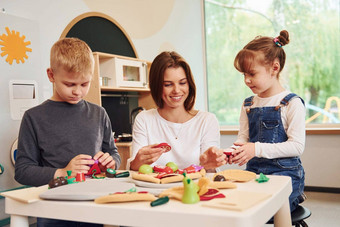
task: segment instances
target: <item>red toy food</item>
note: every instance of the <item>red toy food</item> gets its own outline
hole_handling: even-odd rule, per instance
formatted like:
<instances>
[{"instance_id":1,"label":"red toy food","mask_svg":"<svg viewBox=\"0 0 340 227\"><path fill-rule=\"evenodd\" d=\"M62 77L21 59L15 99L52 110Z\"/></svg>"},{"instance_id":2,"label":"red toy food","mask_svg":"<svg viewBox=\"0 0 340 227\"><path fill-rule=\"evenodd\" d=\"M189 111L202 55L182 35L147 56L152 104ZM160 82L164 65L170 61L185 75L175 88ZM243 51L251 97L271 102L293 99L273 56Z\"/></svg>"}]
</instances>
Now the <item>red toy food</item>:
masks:
<instances>
[{"instance_id":1,"label":"red toy food","mask_svg":"<svg viewBox=\"0 0 340 227\"><path fill-rule=\"evenodd\" d=\"M76 176L76 182L81 182L85 181L85 174L83 173L78 172Z\"/></svg>"},{"instance_id":2,"label":"red toy food","mask_svg":"<svg viewBox=\"0 0 340 227\"><path fill-rule=\"evenodd\" d=\"M169 144L165 143L161 143L157 145L152 148L165 148L167 153L169 151L171 150L171 146Z\"/></svg>"},{"instance_id":3,"label":"red toy food","mask_svg":"<svg viewBox=\"0 0 340 227\"><path fill-rule=\"evenodd\" d=\"M227 156L228 156L232 155L232 151L226 150L225 149L223 153Z\"/></svg>"},{"instance_id":4,"label":"red toy food","mask_svg":"<svg viewBox=\"0 0 340 227\"><path fill-rule=\"evenodd\" d=\"M86 175L100 174L101 172L101 171L98 164L98 160L93 160L96 162L91 166L90 164L90 168Z\"/></svg>"},{"instance_id":5,"label":"red toy food","mask_svg":"<svg viewBox=\"0 0 340 227\"><path fill-rule=\"evenodd\" d=\"M224 149L224 152L223 153L227 156L231 156L232 155L234 150L235 150L239 147L241 146L231 145L233 146L228 147L230 148Z\"/></svg>"},{"instance_id":6,"label":"red toy food","mask_svg":"<svg viewBox=\"0 0 340 227\"><path fill-rule=\"evenodd\" d=\"M192 165L184 169L177 169L175 172L171 167L167 166L163 166L157 165L153 167L153 172L151 173L146 174L139 172L133 172L132 175L132 179L136 180L149 182L159 184L163 184L176 182L180 182L184 179L182 173L186 173L189 178L194 179L200 178L204 176L205 176L205 170L202 166L196 165Z\"/></svg>"},{"instance_id":7,"label":"red toy food","mask_svg":"<svg viewBox=\"0 0 340 227\"><path fill-rule=\"evenodd\" d=\"M157 166L157 165L153 167L154 172L162 173L164 172L168 174L171 173L173 173L173 171L170 167L166 166Z\"/></svg>"}]
</instances>

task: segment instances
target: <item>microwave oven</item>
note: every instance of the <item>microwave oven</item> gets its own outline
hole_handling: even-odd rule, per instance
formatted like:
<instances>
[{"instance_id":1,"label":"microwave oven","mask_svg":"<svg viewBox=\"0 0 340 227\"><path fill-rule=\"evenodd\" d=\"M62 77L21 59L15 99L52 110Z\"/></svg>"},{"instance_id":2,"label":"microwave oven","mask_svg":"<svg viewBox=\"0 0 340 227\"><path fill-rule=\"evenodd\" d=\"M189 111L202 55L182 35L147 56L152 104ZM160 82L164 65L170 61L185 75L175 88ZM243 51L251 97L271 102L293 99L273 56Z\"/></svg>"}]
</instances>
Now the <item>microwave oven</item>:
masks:
<instances>
[{"instance_id":1,"label":"microwave oven","mask_svg":"<svg viewBox=\"0 0 340 227\"><path fill-rule=\"evenodd\" d=\"M137 61L119 58L115 57L114 60L114 72L113 79L112 77L114 84L112 84L116 87L127 87L146 88L147 86L147 73L148 68L147 67L147 63L142 61Z\"/></svg>"}]
</instances>

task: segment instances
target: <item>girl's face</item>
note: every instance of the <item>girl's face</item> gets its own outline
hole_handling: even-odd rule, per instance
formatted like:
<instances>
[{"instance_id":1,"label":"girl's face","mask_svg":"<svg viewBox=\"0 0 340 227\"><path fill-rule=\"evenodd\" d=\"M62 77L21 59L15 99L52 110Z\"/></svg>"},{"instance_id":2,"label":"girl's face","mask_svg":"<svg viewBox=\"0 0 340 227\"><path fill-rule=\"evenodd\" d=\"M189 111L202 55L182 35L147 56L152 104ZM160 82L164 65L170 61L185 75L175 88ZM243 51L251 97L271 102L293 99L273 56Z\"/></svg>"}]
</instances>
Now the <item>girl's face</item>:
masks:
<instances>
[{"instance_id":1,"label":"girl's face","mask_svg":"<svg viewBox=\"0 0 340 227\"><path fill-rule=\"evenodd\" d=\"M251 89L253 93L258 95L258 96L263 98L265 97L269 97L275 94L276 94L276 86L278 82L277 73L276 74L278 66L279 67L275 61L272 66L267 66L254 62L251 67L248 73L244 73L244 80L246 85Z\"/></svg>"},{"instance_id":2,"label":"girl's face","mask_svg":"<svg viewBox=\"0 0 340 227\"><path fill-rule=\"evenodd\" d=\"M174 108L183 107L184 109L184 102L187 98L189 93L189 86L185 72L183 68L179 67L175 68L171 67L166 69L164 74L164 78L163 89L162 99L164 102L164 108Z\"/></svg>"},{"instance_id":3,"label":"girl's face","mask_svg":"<svg viewBox=\"0 0 340 227\"><path fill-rule=\"evenodd\" d=\"M81 73L72 72L68 72L61 68L60 68L54 73L50 67L47 71L49 79L54 85L54 90L53 95L51 99L54 101L62 101L67 102L71 104L76 104L84 98L88 92L90 87L91 75L84 75Z\"/></svg>"}]
</instances>

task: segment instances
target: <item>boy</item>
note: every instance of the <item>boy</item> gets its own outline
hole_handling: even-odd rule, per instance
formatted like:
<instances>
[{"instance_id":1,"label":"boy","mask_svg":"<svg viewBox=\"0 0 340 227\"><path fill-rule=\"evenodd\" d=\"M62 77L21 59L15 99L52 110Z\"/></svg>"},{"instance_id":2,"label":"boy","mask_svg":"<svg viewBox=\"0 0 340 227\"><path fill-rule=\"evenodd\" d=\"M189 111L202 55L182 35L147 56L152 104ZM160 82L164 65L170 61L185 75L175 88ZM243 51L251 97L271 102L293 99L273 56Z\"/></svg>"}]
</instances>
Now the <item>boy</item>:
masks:
<instances>
[{"instance_id":1,"label":"boy","mask_svg":"<svg viewBox=\"0 0 340 227\"><path fill-rule=\"evenodd\" d=\"M119 168L121 160L114 142L110 120L105 110L101 107L83 100L83 97L88 93L92 76L94 69L94 62L92 52L86 43L76 38L65 38L56 42L51 49L50 66L47 70L48 77L54 86L53 96L48 100L41 104L25 112L22 121L19 134L18 145L18 152L15 167L15 179L20 183L25 185L38 186L46 184L52 179L63 176L67 176L67 170L71 170L74 177L79 171L85 173L90 169L89 165L94 164L94 160L98 160L100 168L104 171L108 168Z\"/></svg>"},{"instance_id":2,"label":"boy","mask_svg":"<svg viewBox=\"0 0 340 227\"><path fill-rule=\"evenodd\" d=\"M41 104L26 111L23 117L18 138L18 150L15 168L15 178L20 184L35 186L47 184L51 179L67 175L66 171L71 170L74 177L79 171L85 173L90 169L89 165L94 164L94 160L98 160L100 168L104 171L108 168L119 168L121 160L114 142L110 121L105 109L82 99L88 93L94 68L94 60L91 50L85 42L75 38L65 38L56 42L51 49L50 66L47 70L48 77L54 86L53 96ZM38 226L102 226L89 223L81 223L50 219L38 218L37 222Z\"/></svg>"}]
</instances>

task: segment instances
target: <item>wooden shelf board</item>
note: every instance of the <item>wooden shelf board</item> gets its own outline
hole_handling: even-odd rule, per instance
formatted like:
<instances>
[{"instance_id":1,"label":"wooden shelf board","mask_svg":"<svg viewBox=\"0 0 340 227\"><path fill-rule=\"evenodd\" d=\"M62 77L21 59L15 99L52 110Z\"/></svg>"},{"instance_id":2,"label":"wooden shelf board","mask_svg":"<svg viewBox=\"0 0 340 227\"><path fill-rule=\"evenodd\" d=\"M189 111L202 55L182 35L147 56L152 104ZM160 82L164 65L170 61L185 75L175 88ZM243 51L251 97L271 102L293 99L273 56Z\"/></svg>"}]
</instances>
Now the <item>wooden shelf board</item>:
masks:
<instances>
[{"instance_id":1,"label":"wooden shelf board","mask_svg":"<svg viewBox=\"0 0 340 227\"><path fill-rule=\"evenodd\" d=\"M127 92L131 91L142 92L150 92L150 89L148 88L134 88L122 87L116 88L118 87L111 87L101 86L101 91L112 91Z\"/></svg>"}]
</instances>

